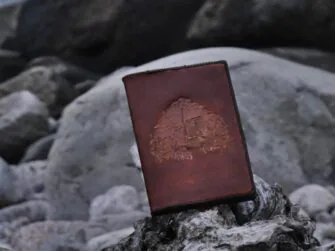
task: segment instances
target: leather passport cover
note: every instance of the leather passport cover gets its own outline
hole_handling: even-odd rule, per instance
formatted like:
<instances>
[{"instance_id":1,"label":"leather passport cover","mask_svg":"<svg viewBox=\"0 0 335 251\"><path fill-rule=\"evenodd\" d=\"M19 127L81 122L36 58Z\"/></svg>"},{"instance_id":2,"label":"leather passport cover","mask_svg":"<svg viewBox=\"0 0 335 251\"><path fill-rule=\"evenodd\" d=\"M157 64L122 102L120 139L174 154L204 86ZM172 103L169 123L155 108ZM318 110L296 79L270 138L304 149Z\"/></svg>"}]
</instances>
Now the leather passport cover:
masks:
<instances>
[{"instance_id":1,"label":"leather passport cover","mask_svg":"<svg viewBox=\"0 0 335 251\"><path fill-rule=\"evenodd\" d=\"M224 203L237 202L254 198L255 189L246 146L226 61L222 61L196 65L165 69L128 75L123 78L136 139L152 215L181 211L180 210Z\"/></svg>"}]
</instances>

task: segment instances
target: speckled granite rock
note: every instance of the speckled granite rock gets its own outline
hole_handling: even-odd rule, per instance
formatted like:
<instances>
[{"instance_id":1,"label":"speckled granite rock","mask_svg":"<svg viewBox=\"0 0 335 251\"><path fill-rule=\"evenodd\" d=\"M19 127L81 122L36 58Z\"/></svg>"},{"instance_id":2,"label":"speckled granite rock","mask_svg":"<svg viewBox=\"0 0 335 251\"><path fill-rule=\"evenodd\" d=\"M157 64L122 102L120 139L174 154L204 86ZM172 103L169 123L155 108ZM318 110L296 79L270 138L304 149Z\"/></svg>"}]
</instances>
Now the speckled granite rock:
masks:
<instances>
[{"instance_id":1,"label":"speckled granite rock","mask_svg":"<svg viewBox=\"0 0 335 251\"><path fill-rule=\"evenodd\" d=\"M319 245L317 240L312 237L315 226L308 217L300 215L297 208L291 204L287 198L282 192L279 186L272 187L260 178L255 175L255 182L257 189L257 197L254 201L239 203L233 206L221 205L214 207L195 210L191 210L179 213L147 218L139 222L135 226L135 232L127 238L121 240L117 245L103 249L103 251L148 250L167 251L171 250L196 251L204 250L208 251L217 250L295 250L308 250Z\"/></svg>"}]
</instances>

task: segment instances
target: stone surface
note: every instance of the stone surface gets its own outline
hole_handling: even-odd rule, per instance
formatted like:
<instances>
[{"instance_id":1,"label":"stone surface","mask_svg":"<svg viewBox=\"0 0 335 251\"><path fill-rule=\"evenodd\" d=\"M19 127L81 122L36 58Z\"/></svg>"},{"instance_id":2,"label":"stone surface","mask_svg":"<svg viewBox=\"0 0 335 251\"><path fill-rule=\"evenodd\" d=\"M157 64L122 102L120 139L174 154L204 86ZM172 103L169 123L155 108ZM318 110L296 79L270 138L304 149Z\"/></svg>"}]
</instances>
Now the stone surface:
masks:
<instances>
[{"instance_id":1,"label":"stone surface","mask_svg":"<svg viewBox=\"0 0 335 251\"><path fill-rule=\"evenodd\" d=\"M90 224L96 224L100 226L106 232L114 231L133 226L135 222L144 218L149 215L148 213L140 211L136 210L138 211L134 211L123 213L114 214L101 216L90 220Z\"/></svg>"},{"instance_id":2,"label":"stone surface","mask_svg":"<svg viewBox=\"0 0 335 251\"><path fill-rule=\"evenodd\" d=\"M134 187L130 186L122 185L124 186L116 186L111 188L104 194L96 197L92 202L90 208L90 218L93 219L104 215L121 213L134 211L138 208L140 203L139 199L139 195Z\"/></svg>"},{"instance_id":3,"label":"stone surface","mask_svg":"<svg viewBox=\"0 0 335 251\"><path fill-rule=\"evenodd\" d=\"M11 251L12 249L9 245L2 243L0 243L0 251Z\"/></svg>"},{"instance_id":4,"label":"stone surface","mask_svg":"<svg viewBox=\"0 0 335 251\"><path fill-rule=\"evenodd\" d=\"M48 203L41 201L30 201L19 204L7 207L1 210L0 211L0 241L4 242L9 243L12 236L14 232L18 230L21 227L37 221L42 221L46 219L48 207Z\"/></svg>"},{"instance_id":5,"label":"stone surface","mask_svg":"<svg viewBox=\"0 0 335 251\"><path fill-rule=\"evenodd\" d=\"M95 237L88 241L87 246L85 251L100 251L105 248L116 244L122 239L128 236L134 232L134 228L132 227L128 227L130 228L126 228L116 231L110 232L100 236Z\"/></svg>"},{"instance_id":6,"label":"stone surface","mask_svg":"<svg viewBox=\"0 0 335 251\"><path fill-rule=\"evenodd\" d=\"M315 231L313 235L323 244L326 244L330 242L335 240L335 228L334 224L330 223L322 223L318 222L317 224L316 222L316 227Z\"/></svg>"},{"instance_id":7,"label":"stone surface","mask_svg":"<svg viewBox=\"0 0 335 251\"><path fill-rule=\"evenodd\" d=\"M258 177L255 176L255 184L257 188L257 197L261 204L256 201L248 203L238 203L239 210L232 209L225 205L221 205L209 208L194 209L173 214L158 216L152 218L148 217L135 225L135 232L127 238L123 239L116 245L102 249L106 251L129 250L181 250L255 250L308 250L319 245L312 235L315 226L309 219L298 214L298 209L292 206L287 198L281 191L279 187L271 187ZM245 215L245 212L252 212L251 217L243 224L239 223L240 217ZM252 207L250 203L254 203Z\"/></svg>"},{"instance_id":8,"label":"stone surface","mask_svg":"<svg viewBox=\"0 0 335 251\"><path fill-rule=\"evenodd\" d=\"M21 163L33 161L38 160L46 160L48 156L50 150L55 139L55 134L51 134L38 140L30 145L25 152L23 156L20 161Z\"/></svg>"},{"instance_id":9,"label":"stone surface","mask_svg":"<svg viewBox=\"0 0 335 251\"><path fill-rule=\"evenodd\" d=\"M291 193L289 197L291 202L299 205L312 217L316 216L317 213L324 212L330 212L335 206L335 196L331 192L319 185L314 184L310 184L302 187L298 189Z\"/></svg>"},{"instance_id":10,"label":"stone surface","mask_svg":"<svg viewBox=\"0 0 335 251\"><path fill-rule=\"evenodd\" d=\"M315 251L331 251L335 250L335 242L331 242L331 243L324 245L315 249Z\"/></svg>"},{"instance_id":11,"label":"stone surface","mask_svg":"<svg viewBox=\"0 0 335 251\"><path fill-rule=\"evenodd\" d=\"M331 0L323 0L319 1L309 0L290 0L278 1L256 0L247 0L242 2L231 0L222 1L218 0L206 0L202 7L199 9L190 25L186 36L189 42L193 46L216 46L220 45L231 46L251 47L291 46L310 47L334 50L334 23L335 3Z\"/></svg>"},{"instance_id":12,"label":"stone surface","mask_svg":"<svg viewBox=\"0 0 335 251\"><path fill-rule=\"evenodd\" d=\"M261 51L283 58L299 63L318 68L335 73L335 53L333 52L304 48L292 48L276 47L274 48L261 49Z\"/></svg>"},{"instance_id":13,"label":"stone surface","mask_svg":"<svg viewBox=\"0 0 335 251\"><path fill-rule=\"evenodd\" d=\"M310 67L304 66L262 53L236 48L211 48L184 52L151 62L118 75L113 75L102 78L94 88L77 99L65 109L58 135L49 156L50 168L48 187L50 200L53 205L52 217L56 219L87 217L88 205L94 197L108 190L111 186L129 184L137 188L143 185L136 169L124 166L133 161L129 149L134 144L134 139L127 101L121 77L125 74L168 67L187 65L210 61L227 60L247 143L253 171L271 184L278 182L287 194L308 183L331 184L335 176L334 158L335 154L334 104L335 88L333 84L334 74ZM84 184L97 184L94 187Z\"/></svg>"},{"instance_id":14,"label":"stone surface","mask_svg":"<svg viewBox=\"0 0 335 251\"><path fill-rule=\"evenodd\" d=\"M32 94L27 91L22 91L20 92L14 93L5 97L0 100L0 156L9 161L17 161L27 147L33 142L42 137L47 135L49 130L48 121L48 112L44 104Z\"/></svg>"},{"instance_id":15,"label":"stone surface","mask_svg":"<svg viewBox=\"0 0 335 251\"><path fill-rule=\"evenodd\" d=\"M42 66L31 68L25 71L13 78L7 81L0 86L0 98L5 96L14 92L25 90L29 91L35 95L43 102L44 102L53 116L59 116L64 106L74 99L76 95L74 90L71 86L65 79L51 71L49 68Z\"/></svg>"},{"instance_id":16,"label":"stone surface","mask_svg":"<svg viewBox=\"0 0 335 251\"><path fill-rule=\"evenodd\" d=\"M54 74L60 76L65 79L73 86L87 80L93 80L95 81L101 78L101 76L88 70L67 62L57 57L53 56L46 56L42 57L35 58L30 61L26 67L28 69L37 67L42 66L46 67Z\"/></svg>"},{"instance_id":17,"label":"stone surface","mask_svg":"<svg viewBox=\"0 0 335 251\"><path fill-rule=\"evenodd\" d=\"M0 157L0 208L4 207L22 200L24 196L17 176L13 168L10 166Z\"/></svg>"},{"instance_id":18,"label":"stone surface","mask_svg":"<svg viewBox=\"0 0 335 251\"><path fill-rule=\"evenodd\" d=\"M13 166L14 172L18 180L19 185L21 189L25 199L29 199L34 198L34 194L44 192L47 172L47 161L33 161L31 162L23 163L17 166Z\"/></svg>"},{"instance_id":19,"label":"stone surface","mask_svg":"<svg viewBox=\"0 0 335 251\"><path fill-rule=\"evenodd\" d=\"M22 164L18 166L10 166L0 158L0 207L10 205L22 201L36 198L35 195L40 193L44 191L45 184L46 168L47 166L45 161L36 161Z\"/></svg>"},{"instance_id":20,"label":"stone surface","mask_svg":"<svg viewBox=\"0 0 335 251\"><path fill-rule=\"evenodd\" d=\"M108 79L103 78L97 86L77 99L65 109L57 136L49 155L49 171L47 180L47 189L52 206L50 219L87 219L89 215L89 205L92 199L105 192L114 185L132 185L138 190L143 189L143 182L137 169L126 167L131 157L128 151L133 139L133 133L129 127L130 123L129 110L123 88L118 84L108 85Z\"/></svg>"},{"instance_id":21,"label":"stone surface","mask_svg":"<svg viewBox=\"0 0 335 251\"><path fill-rule=\"evenodd\" d=\"M73 222L66 222L60 221L58 222L47 221L43 222L39 222L28 225L21 228L14 234L11 241L11 245L15 251L34 251L42 249L43 250L57 250L52 248L77 246L82 242L84 238L78 238L78 232L83 231L88 225L84 222L75 221ZM82 233L81 235L86 235Z\"/></svg>"},{"instance_id":22,"label":"stone surface","mask_svg":"<svg viewBox=\"0 0 335 251\"><path fill-rule=\"evenodd\" d=\"M26 56L33 57L44 54L55 54L96 71L102 71L109 72L116 67L132 64L136 65L170 53L181 46L179 45L184 38L188 22L205 0L197 0L182 2L175 0L162 1L148 0L144 6L142 1L128 1L120 0L114 1L98 0L81 2L80 7L75 0L50 1L32 0L25 3L20 13L16 35L16 39L7 42L5 46L20 51Z\"/></svg>"}]
</instances>

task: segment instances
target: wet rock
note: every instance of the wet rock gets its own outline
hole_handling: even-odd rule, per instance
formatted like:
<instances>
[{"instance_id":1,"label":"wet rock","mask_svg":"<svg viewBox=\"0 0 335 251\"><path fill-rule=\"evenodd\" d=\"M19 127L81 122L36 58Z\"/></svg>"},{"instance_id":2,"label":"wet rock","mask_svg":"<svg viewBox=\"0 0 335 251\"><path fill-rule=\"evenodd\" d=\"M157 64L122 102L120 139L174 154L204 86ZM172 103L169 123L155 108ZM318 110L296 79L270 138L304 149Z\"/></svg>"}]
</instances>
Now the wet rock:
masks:
<instances>
[{"instance_id":1,"label":"wet rock","mask_svg":"<svg viewBox=\"0 0 335 251\"><path fill-rule=\"evenodd\" d=\"M44 104L32 94L27 91L22 91L11 94L0 100L0 156L1 156L8 161L17 161L25 150L31 143L48 134L49 130L48 121L48 112Z\"/></svg>"}]
</instances>

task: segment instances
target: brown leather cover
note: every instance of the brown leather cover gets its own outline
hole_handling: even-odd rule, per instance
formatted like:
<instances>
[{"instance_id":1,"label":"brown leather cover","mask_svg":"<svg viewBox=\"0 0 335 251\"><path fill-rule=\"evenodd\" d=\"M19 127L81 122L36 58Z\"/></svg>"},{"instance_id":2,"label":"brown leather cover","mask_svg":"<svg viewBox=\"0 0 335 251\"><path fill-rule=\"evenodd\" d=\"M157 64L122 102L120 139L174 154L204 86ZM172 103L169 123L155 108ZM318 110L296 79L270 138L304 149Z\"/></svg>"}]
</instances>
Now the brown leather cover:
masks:
<instances>
[{"instance_id":1,"label":"brown leather cover","mask_svg":"<svg viewBox=\"0 0 335 251\"><path fill-rule=\"evenodd\" d=\"M139 153L151 210L154 215L178 211L183 209L216 204L217 203L247 200L254 198L255 190L248 155L226 61L146 72L129 75L123 78Z\"/></svg>"}]
</instances>

